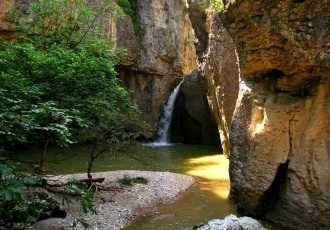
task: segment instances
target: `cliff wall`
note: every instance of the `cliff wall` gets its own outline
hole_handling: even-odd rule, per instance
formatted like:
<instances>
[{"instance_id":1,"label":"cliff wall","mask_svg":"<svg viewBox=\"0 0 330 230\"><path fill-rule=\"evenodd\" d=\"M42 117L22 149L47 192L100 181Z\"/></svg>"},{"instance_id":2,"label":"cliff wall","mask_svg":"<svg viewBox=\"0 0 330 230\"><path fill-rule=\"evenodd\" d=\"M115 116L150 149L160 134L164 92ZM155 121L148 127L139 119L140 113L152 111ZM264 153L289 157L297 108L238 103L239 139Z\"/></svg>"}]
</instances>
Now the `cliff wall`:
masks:
<instances>
[{"instance_id":1,"label":"cliff wall","mask_svg":"<svg viewBox=\"0 0 330 230\"><path fill-rule=\"evenodd\" d=\"M294 229L330 229L330 62L330 1L305 0L267 1L237 0L235 1L226 1L228 8L222 16L238 51L241 78L239 97L230 130L230 161L231 197L242 211L257 216L263 216L272 221Z\"/></svg>"},{"instance_id":2,"label":"cliff wall","mask_svg":"<svg viewBox=\"0 0 330 230\"><path fill-rule=\"evenodd\" d=\"M134 90L133 97L138 104L142 111L141 117L149 126L148 131L156 130L157 122L163 106L172 90L184 77L192 72L196 67L196 58L191 25L183 4L179 1L175 0L162 0L156 1L149 0L145 1L137 1L137 12L138 18L141 28L140 32L134 33L131 21L127 18L119 21L116 25L116 32L115 36L118 46L126 48L128 52L126 57L119 67L120 76L124 84L129 88Z\"/></svg>"},{"instance_id":3,"label":"cliff wall","mask_svg":"<svg viewBox=\"0 0 330 230\"><path fill-rule=\"evenodd\" d=\"M202 6L201 1L196 1L188 0L189 8L189 17L195 33L195 42L198 64L204 85L204 90L206 94L209 107L212 117L216 124L219 134L222 148L224 153L228 156L230 155L230 149L229 130L238 94L238 85L239 73L238 62L235 50L235 46L230 36L220 19L219 14L209 9L207 14L204 8Z\"/></svg>"}]
</instances>

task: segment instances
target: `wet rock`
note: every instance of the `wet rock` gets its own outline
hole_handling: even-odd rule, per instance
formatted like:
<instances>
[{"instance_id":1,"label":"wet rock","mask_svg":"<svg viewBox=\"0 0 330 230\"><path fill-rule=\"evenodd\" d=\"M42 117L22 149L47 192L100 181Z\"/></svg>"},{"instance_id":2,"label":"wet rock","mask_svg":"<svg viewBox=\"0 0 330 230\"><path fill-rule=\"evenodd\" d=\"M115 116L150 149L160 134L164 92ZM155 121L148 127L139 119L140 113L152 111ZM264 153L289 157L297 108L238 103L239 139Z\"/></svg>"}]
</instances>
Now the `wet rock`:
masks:
<instances>
[{"instance_id":1,"label":"wet rock","mask_svg":"<svg viewBox=\"0 0 330 230\"><path fill-rule=\"evenodd\" d=\"M66 219L58 218L47 218L49 219L42 220L32 225L33 229L36 230L48 230L50 229L55 230L59 230L70 229L70 227L71 223Z\"/></svg>"}]
</instances>

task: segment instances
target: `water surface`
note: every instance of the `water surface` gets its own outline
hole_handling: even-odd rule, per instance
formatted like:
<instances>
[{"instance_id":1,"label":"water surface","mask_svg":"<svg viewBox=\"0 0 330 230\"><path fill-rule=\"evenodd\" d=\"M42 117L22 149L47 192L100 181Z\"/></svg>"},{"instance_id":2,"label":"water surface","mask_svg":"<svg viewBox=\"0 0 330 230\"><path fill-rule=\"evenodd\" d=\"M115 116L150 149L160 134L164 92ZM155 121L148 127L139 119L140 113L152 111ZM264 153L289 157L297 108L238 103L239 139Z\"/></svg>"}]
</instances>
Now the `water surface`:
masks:
<instances>
[{"instance_id":1,"label":"water surface","mask_svg":"<svg viewBox=\"0 0 330 230\"><path fill-rule=\"evenodd\" d=\"M150 229L165 230L171 230L190 229L195 225L206 222L211 219L219 218L223 218L229 214L237 214L235 206L229 202L227 198L229 189L228 166L228 161L220 152L219 148L208 146L189 145L175 144L177 145L157 146L126 146L119 152L115 154L107 153L95 160L92 171L131 170L170 171L195 176L199 183L173 203L169 204L160 205L157 210L149 215L142 217L126 229L128 230ZM78 146L72 146L68 148L51 147L48 152L46 167L46 171L56 174L86 172L88 156L86 152L86 147ZM40 150L34 149L21 151L12 156L23 161L29 161L32 163L24 165L29 168L38 158ZM135 157L138 161L134 160L130 156Z\"/></svg>"}]
</instances>

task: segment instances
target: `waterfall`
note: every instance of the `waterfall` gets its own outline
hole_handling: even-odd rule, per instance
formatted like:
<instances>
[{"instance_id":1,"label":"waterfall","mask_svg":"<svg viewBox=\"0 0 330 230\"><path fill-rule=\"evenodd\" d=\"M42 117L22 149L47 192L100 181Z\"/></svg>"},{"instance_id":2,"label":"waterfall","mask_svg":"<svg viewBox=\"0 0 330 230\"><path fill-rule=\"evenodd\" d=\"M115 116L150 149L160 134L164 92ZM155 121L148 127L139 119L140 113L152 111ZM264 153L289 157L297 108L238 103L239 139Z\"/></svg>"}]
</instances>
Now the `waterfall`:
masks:
<instances>
[{"instance_id":1,"label":"waterfall","mask_svg":"<svg viewBox=\"0 0 330 230\"><path fill-rule=\"evenodd\" d=\"M171 122L173 116L173 112L176 99L179 92L180 87L183 81L181 81L174 89L172 93L170 95L163 109L162 115L159 121L158 126L157 134L157 138L153 144L154 145L168 145L169 143L169 130Z\"/></svg>"}]
</instances>

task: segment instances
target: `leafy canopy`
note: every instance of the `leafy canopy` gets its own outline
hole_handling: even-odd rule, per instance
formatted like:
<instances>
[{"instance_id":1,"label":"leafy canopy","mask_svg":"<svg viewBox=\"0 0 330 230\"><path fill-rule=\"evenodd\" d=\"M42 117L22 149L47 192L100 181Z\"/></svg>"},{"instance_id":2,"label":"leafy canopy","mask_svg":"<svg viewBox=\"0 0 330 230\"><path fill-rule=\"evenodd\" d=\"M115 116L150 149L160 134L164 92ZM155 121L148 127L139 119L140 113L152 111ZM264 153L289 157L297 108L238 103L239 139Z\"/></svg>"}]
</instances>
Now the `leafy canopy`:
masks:
<instances>
[{"instance_id":1,"label":"leafy canopy","mask_svg":"<svg viewBox=\"0 0 330 230\"><path fill-rule=\"evenodd\" d=\"M120 84L115 67L120 59L123 51L117 50L109 36L109 32L106 25L112 17L118 17L124 14L121 8L112 1L100 1L70 0L35 0L25 9L16 8L11 11L10 15L17 32L14 40L0 42L0 150L4 150L3 145L14 144L21 142L42 144L44 148L40 163L40 169L43 164L48 143L54 143L61 146L69 144L79 139L77 134L83 133L83 140L97 143L102 142L102 138L111 140L111 144L125 137L126 132L122 124L131 119L138 111L129 94ZM11 209L21 202L23 192L27 186L40 185L39 177L18 173L0 157L0 219L9 213ZM90 211L94 212L92 190L85 190L82 194L82 207L84 212ZM23 211L22 221L27 223L36 221L41 214L41 210L31 209ZM67 189L81 190L74 182ZM6 221L14 221L14 216L10 215Z\"/></svg>"},{"instance_id":2,"label":"leafy canopy","mask_svg":"<svg viewBox=\"0 0 330 230\"><path fill-rule=\"evenodd\" d=\"M47 140L63 146L72 143L72 135L78 128L91 126L110 121L128 119L137 112L137 108L130 98L129 93L120 85L115 68L123 52L115 49L105 26L106 22L112 17L117 17L123 15L121 8L111 1L97 4L79 0L41 0L32 2L26 10L18 9L13 9L10 14L17 31L17 38L0 46L0 101L1 105L0 116L0 143L14 142L43 143Z\"/></svg>"}]
</instances>

